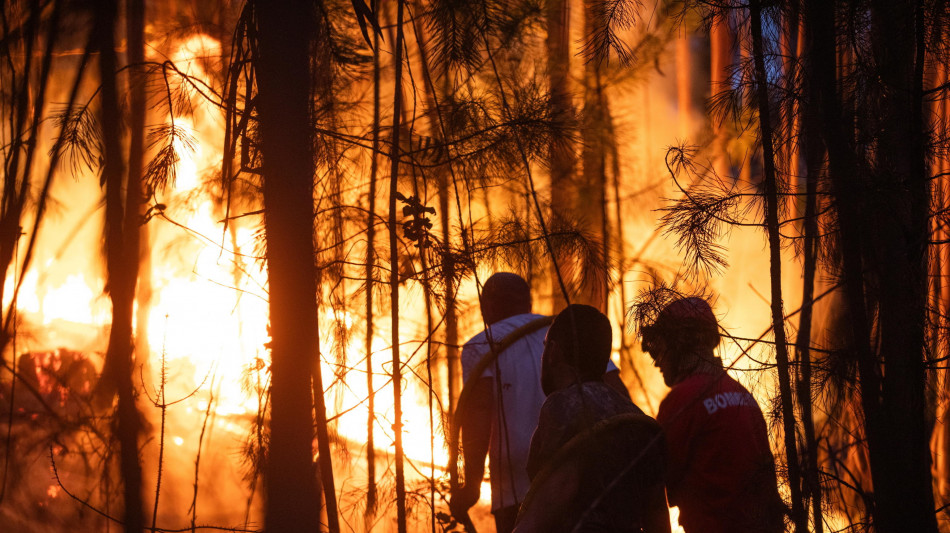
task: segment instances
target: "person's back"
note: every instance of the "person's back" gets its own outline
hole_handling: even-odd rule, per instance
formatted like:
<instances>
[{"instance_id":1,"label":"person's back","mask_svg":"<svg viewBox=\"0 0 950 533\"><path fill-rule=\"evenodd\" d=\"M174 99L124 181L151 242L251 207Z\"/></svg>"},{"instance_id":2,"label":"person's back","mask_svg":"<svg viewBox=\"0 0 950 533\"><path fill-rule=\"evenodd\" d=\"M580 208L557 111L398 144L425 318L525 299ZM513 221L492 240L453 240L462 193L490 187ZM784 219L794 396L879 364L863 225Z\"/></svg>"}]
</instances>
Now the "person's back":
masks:
<instances>
[{"instance_id":1,"label":"person's back","mask_svg":"<svg viewBox=\"0 0 950 533\"><path fill-rule=\"evenodd\" d=\"M680 523L687 533L777 533L784 530L783 518L784 506L777 490L775 471L764 417L754 397L740 384L729 376L714 351L720 340L718 323L708 303L698 297L675 299L655 316L652 324L641 324L644 351L649 353L671 391L661 403L657 418L666 435L668 464L667 485L670 504L680 508Z\"/></svg>"},{"instance_id":2,"label":"person's back","mask_svg":"<svg viewBox=\"0 0 950 533\"><path fill-rule=\"evenodd\" d=\"M577 487L572 497L549 511L563 517L553 522L554 531L611 532L640 532L646 527L647 508L657 486L663 487L663 440L659 425L628 400L602 382L584 382L558 391L550 395L542 408L538 426L532 441L532 452L529 458L528 471L534 481L554 487L563 486L566 480L546 481L545 477L557 479L558 470L571 472Z\"/></svg>"},{"instance_id":3,"label":"person's back","mask_svg":"<svg viewBox=\"0 0 950 533\"><path fill-rule=\"evenodd\" d=\"M456 517L465 520L468 511L478 499L484 471L485 455L489 456L491 470L492 508L497 532L508 533L513 528L519 507L530 485L526 470L530 442L545 395L541 383L541 360L545 335L552 318L531 314L530 288L521 277L510 273L496 273L485 282L479 303L487 329L466 342L462 351L462 362L465 384L456 415L460 431L464 466L464 484L453 481L450 509ZM625 392L617 370L607 359L598 370L598 375Z\"/></svg>"},{"instance_id":4,"label":"person's back","mask_svg":"<svg viewBox=\"0 0 950 533\"><path fill-rule=\"evenodd\" d=\"M693 374L674 386L660 406L657 419L666 434L669 453L668 494L670 505L680 507L679 522L687 532L773 532L782 530L780 500L776 487L776 478L763 415L751 394L723 371L717 375L702 373Z\"/></svg>"},{"instance_id":5,"label":"person's back","mask_svg":"<svg viewBox=\"0 0 950 533\"><path fill-rule=\"evenodd\" d=\"M469 509L477 502L484 473L485 456L489 455L491 466L492 509L497 531L507 533L513 528L519 505L528 489L529 481L525 472L529 442L544 397L539 387L541 354L544 336L549 319L531 313L530 288L521 277L511 273L496 273L485 282L480 299L480 305L486 328L463 346L462 363L465 383L456 412L457 426L460 432L464 465L464 483L453 482L450 508L454 515L464 520Z\"/></svg>"},{"instance_id":6,"label":"person's back","mask_svg":"<svg viewBox=\"0 0 950 533\"><path fill-rule=\"evenodd\" d=\"M544 316L527 313L513 316L497 322L471 339L462 348L463 380L468 381L478 365L491 351L489 341L496 346L522 328L533 329L515 339L490 362L476 379L489 379L491 383L492 404L489 452L489 464L492 493L492 508L496 510L518 505L523 500L530 484L526 469L531 436L544 400L544 395L540 388L541 354L548 323L532 328L533 324L545 320Z\"/></svg>"},{"instance_id":7,"label":"person's back","mask_svg":"<svg viewBox=\"0 0 950 533\"><path fill-rule=\"evenodd\" d=\"M668 532L670 527L663 484L663 442L659 426L624 396L600 379L611 350L611 326L606 316L590 306L574 304L558 315L548 332L542 363L542 386L547 394L532 441L527 470L532 479L531 489L519 515L517 532Z\"/></svg>"}]
</instances>

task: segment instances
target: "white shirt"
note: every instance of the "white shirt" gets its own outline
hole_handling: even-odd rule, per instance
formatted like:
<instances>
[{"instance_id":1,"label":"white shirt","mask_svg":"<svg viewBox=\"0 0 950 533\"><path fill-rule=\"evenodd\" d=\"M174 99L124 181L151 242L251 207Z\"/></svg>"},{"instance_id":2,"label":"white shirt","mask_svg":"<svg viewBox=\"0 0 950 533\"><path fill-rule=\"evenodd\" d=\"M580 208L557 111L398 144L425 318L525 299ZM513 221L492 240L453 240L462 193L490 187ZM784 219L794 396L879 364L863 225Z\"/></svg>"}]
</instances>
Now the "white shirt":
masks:
<instances>
[{"instance_id":1,"label":"white shirt","mask_svg":"<svg viewBox=\"0 0 950 533\"><path fill-rule=\"evenodd\" d=\"M526 467L531 437L537 424L541 406L545 399L540 382L543 343L548 327L544 326L517 340L501 353L495 363L489 364L480 377L492 378L492 391L495 407L492 413L489 461L493 511L521 503L530 485ZM486 331L482 331L463 346L461 357L464 379L467 383L475 366L490 351ZM488 328L493 343L500 343L509 333L543 316L533 314L520 314L498 321Z\"/></svg>"}]
</instances>

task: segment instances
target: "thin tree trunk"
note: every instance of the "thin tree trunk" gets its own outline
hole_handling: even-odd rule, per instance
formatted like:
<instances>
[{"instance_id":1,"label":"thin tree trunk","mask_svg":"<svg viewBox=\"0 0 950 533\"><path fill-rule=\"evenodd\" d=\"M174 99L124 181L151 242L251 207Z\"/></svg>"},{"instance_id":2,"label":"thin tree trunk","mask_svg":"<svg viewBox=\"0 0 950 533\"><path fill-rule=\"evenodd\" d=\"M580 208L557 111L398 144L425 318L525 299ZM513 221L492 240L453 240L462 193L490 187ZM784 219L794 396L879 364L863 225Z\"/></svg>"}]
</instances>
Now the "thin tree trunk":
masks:
<instances>
[{"instance_id":1,"label":"thin tree trunk","mask_svg":"<svg viewBox=\"0 0 950 533\"><path fill-rule=\"evenodd\" d=\"M552 115L556 117L569 117L573 115L573 105L569 82L570 70L570 0L551 0L546 7L549 90ZM557 212L568 212L573 207L572 196L573 177L576 157L572 146L566 146L563 142L555 141L550 145L550 184L552 208ZM558 291L558 284L551 282L551 299L554 313L563 307L572 296ZM557 255L551 256L554 271L551 276L552 280L560 278L560 274L564 269L559 267Z\"/></svg>"},{"instance_id":2,"label":"thin tree trunk","mask_svg":"<svg viewBox=\"0 0 950 533\"><path fill-rule=\"evenodd\" d=\"M446 247L447 253L443 255L441 269L445 293L444 297L445 307L444 324L445 322L444 345L446 351L448 410L449 415L455 412L457 398L461 390L461 371L459 355L458 318L455 289L455 278L456 274L454 260L447 248L452 238L450 206L451 198L450 179L455 179L451 162L447 162L445 168L436 168L440 222L442 233L442 241ZM443 95L439 95L433 82L427 52L428 37L424 31L424 25L416 18L413 22L419 53L427 106L430 111L430 130L437 143L441 145L447 142L438 103L451 91L449 75L444 77ZM416 12L423 12L424 6L418 0L414 3Z\"/></svg>"},{"instance_id":3,"label":"thin tree trunk","mask_svg":"<svg viewBox=\"0 0 950 533\"><path fill-rule=\"evenodd\" d=\"M145 17L146 7L143 0L127 0L127 61L129 65L129 78L130 106L129 110L130 140L127 196L132 200L127 204L127 209L133 209L137 219L141 220L145 198L145 190L142 183L145 152L145 137L147 105L147 69L145 65ZM149 376L148 367L150 351L148 340L148 324L151 296L151 258L149 246L149 227L144 224L137 224L137 228L129 225L128 230L138 232L136 256L137 269L135 330L136 340L133 353L137 362L145 366L144 375Z\"/></svg>"},{"instance_id":4,"label":"thin tree trunk","mask_svg":"<svg viewBox=\"0 0 950 533\"><path fill-rule=\"evenodd\" d=\"M396 35L393 51L395 62L394 87L393 122L392 131L388 226L389 235L390 267L392 363L394 403L394 431L397 517L397 526L399 533L406 533L406 500L404 466L404 453L402 439L402 379L399 338L399 266L396 204L398 191L402 93L403 47L404 32L403 23L404 0L397 0Z\"/></svg>"},{"instance_id":5,"label":"thin tree trunk","mask_svg":"<svg viewBox=\"0 0 950 533\"><path fill-rule=\"evenodd\" d=\"M599 238L604 261L609 260L609 225L608 218L606 165L607 161L606 119L608 102L603 82L601 62L595 59L588 61L585 67L585 85L582 138L582 179L577 189L576 204L576 211L583 216L591 232ZM588 274L588 290L579 295L577 302L592 305L606 314L610 283L609 267L603 273L592 275ZM588 35L593 34L596 27L604 25L604 21L597 20L602 10L598 9L595 0L585 0L585 28Z\"/></svg>"},{"instance_id":6,"label":"thin tree trunk","mask_svg":"<svg viewBox=\"0 0 950 533\"><path fill-rule=\"evenodd\" d=\"M377 503L375 440L374 432L375 424L375 398L372 342L374 335L374 300L375 282L376 196L377 192L376 181L378 177L378 156L380 141L380 90L381 86L380 43L378 31L373 33L373 112L371 164L368 196L366 260L365 270L366 290L365 302L366 330L365 342L367 383L367 496L365 514L365 528L369 528L371 519L375 514ZM378 1L373 2L373 12L378 14Z\"/></svg>"},{"instance_id":7,"label":"thin tree trunk","mask_svg":"<svg viewBox=\"0 0 950 533\"><path fill-rule=\"evenodd\" d=\"M728 89L729 68L732 62L733 36L727 21L723 20L713 24L710 30L710 80L713 94ZM717 175L724 178L730 175L730 159L726 147L726 134L721 121L718 117L711 117L714 137L714 156L713 167Z\"/></svg>"},{"instance_id":8,"label":"thin tree trunk","mask_svg":"<svg viewBox=\"0 0 950 533\"><path fill-rule=\"evenodd\" d=\"M691 41L691 35L684 23L680 28L675 42L677 109L679 130L678 135L681 143L689 137L692 123L692 78L691 51L690 47Z\"/></svg>"},{"instance_id":9,"label":"thin tree trunk","mask_svg":"<svg viewBox=\"0 0 950 533\"><path fill-rule=\"evenodd\" d=\"M752 0L749 6L751 23L752 52L754 60L764 167L764 192L766 208L766 223L769 241L770 259L771 309L781 401L785 448L792 505L792 517L797 533L807 533L807 515L802 504L800 478L800 466L797 452L796 429L782 299L781 253L782 249L779 228L778 184L776 175L769 101L762 32L762 6L760 0Z\"/></svg>"},{"instance_id":10,"label":"thin tree trunk","mask_svg":"<svg viewBox=\"0 0 950 533\"><path fill-rule=\"evenodd\" d=\"M32 57L25 57L21 86L9 91L11 117L6 115L7 102L0 103L0 121L10 121L7 135L0 134L11 142L5 149L3 192L0 208L0 301L6 301L4 295L11 263L14 268L9 278L16 281L8 313L0 305L0 352L12 354L10 362L6 364L5 355L0 355L0 360L7 369L17 368L17 297L36 242L36 232L42 220L55 167L56 155L52 156L46 180L39 196L34 218L34 232L17 276L19 240L24 234L21 225L24 202L31 189L32 163L41 129L46 94L50 80L50 72L59 33L59 21L63 2L57 1L53 5L45 41L46 48L38 75L35 79L32 71ZM42 5L32 1L26 31L16 39L5 25L0 40L0 54L8 59L12 53L11 46L22 42L30 55L39 34ZM10 461L13 451L15 399L18 376L13 373L10 384L2 478L0 482L0 504L5 500ZM16 66L8 61L6 72L0 78L0 83L8 82L15 87L17 83ZM81 76L89 53L87 47L76 76ZM27 154L21 168L19 161L25 144ZM35 83L38 87L35 99L29 94ZM75 89L69 100L70 110L75 101ZM31 120L27 123L29 107L34 108ZM7 16L5 4L0 15ZM12 347L7 351L7 344L12 341Z\"/></svg>"},{"instance_id":11,"label":"thin tree trunk","mask_svg":"<svg viewBox=\"0 0 950 533\"><path fill-rule=\"evenodd\" d=\"M803 483L805 496L810 499L815 533L821 533L824 527L821 504L822 497L818 461L818 451L812 406L812 377L811 344L814 307L815 278L818 265L819 228L818 221L818 186L824 159L824 151L819 134L820 121L814 105L801 108L797 107L793 115L801 126L793 131L799 147L804 151L806 166L803 232L804 236L803 255L803 286L801 310L796 347L799 365L797 396L805 440ZM807 102L818 101L817 88L812 81L816 78L809 69L804 72L805 85L804 90ZM788 31L797 33L796 58L800 58L804 37L798 33L802 25L797 15L789 23ZM796 162L791 173L794 180L798 173ZM799 159L793 148L794 158Z\"/></svg>"},{"instance_id":12,"label":"thin tree trunk","mask_svg":"<svg viewBox=\"0 0 950 533\"><path fill-rule=\"evenodd\" d=\"M126 6L127 56L130 100L129 111L129 154L126 185L126 197L123 229L125 266L131 279L123 290L129 291L128 298L133 302L137 293L146 297L150 288L141 281L142 258L148 256L147 241L147 226L141 223L145 198L144 177L146 111L147 106L145 54L145 14L146 8L144 0L128 0ZM135 339L128 357L140 364L148 363L149 349L147 332L148 312L148 301L138 301L138 316L130 308L128 319L130 332L134 320L140 328L135 329ZM159 448L159 459L152 520L152 531L156 525L162 469L162 452L164 448L162 443ZM165 410L165 362L163 358L161 385L162 429L160 441L164 438ZM146 282L151 280L150 271L145 277ZM142 243L143 234L146 238L144 247Z\"/></svg>"},{"instance_id":13,"label":"thin tree trunk","mask_svg":"<svg viewBox=\"0 0 950 533\"><path fill-rule=\"evenodd\" d=\"M116 76L117 66L114 35L118 6L117 0L104 0L97 3L95 33L98 37L99 65L101 83L101 119L104 154L103 179L106 189L106 250L110 292L113 308L112 324L106 358L110 372L104 378L112 380L118 395L118 425L121 470L124 488L124 526L126 531L139 533L144 527L141 491L141 467L138 460L138 439L141 428L140 416L135 404L133 380L133 347L132 334L133 308L138 262L139 209L141 186L134 178L124 183L124 158L122 152L121 123ZM134 172L141 173L141 158L138 169L129 168L129 177ZM123 198L123 185L127 185L125 198Z\"/></svg>"},{"instance_id":14,"label":"thin tree trunk","mask_svg":"<svg viewBox=\"0 0 950 533\"><path fill-rule=\"evenodd\" d=\"M313 255L313 183L314 169L310 125L310 65L308 51L313 33L311 4L303 0L258 0L254 5L259 49L256 64L263 175L271 338L270 439L266 469L267 494L265 524L268 532L315 531L319 528L319 502L312 456L313 402L321 410L323 396L311 393L312 377L322 387L319 364L314 365L314 358L318 357L318 313ZM326 439L318 435L321 468L332 472Z\"/></svg>"},{"instance_id":15,"label":"thin tree trunk","mask_svg":"<svg viewBox=\"0 0 950 533\"><path fill-rule=\"evenodd\" d=\"M459 354L458 312L456 301L455 272L454 257L447 252L442 259L443 282L445 287L445 342L448 389L448 414L454 413L462 386L461 364ZM438 194L441 224L443 231L443 242L447 245L452 237L451 229L449 175L445 172L439 173Z\"/></svg>"}]
</instances>

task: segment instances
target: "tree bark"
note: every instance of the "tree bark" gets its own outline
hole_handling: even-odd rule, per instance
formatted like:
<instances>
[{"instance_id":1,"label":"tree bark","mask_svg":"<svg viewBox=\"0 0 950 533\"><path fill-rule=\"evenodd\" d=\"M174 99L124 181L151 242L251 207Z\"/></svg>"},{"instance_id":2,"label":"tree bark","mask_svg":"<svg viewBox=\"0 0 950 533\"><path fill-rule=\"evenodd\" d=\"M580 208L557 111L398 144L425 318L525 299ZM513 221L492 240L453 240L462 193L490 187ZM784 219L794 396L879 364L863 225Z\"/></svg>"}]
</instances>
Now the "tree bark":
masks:
<instances>
[{"instance_id":1,"label":"tree bark","mask_svg":"<svg viewBox=\"0 0 950 533\"><path fill-rule=\"evenodd\" d=\"M139 205L141 201L141 181L123 179L125 168L122 146L121 119L116 76L117 62L115 51L115 23L118 13L118 0L104 0L97 3L95 33L97 40L101 86L101 116L103 147L103 161L102 177L106 190L106 248L109 291L113 307L111 328L103 379L112 382L118 395L117 422L120 446L120 467L124 489L124 527L126 531L140 533L144 526L141 492L141 468L138 456L138 439L141 428L140 415L136 407L132 374L133 370L133 309L138 263ZM135 173L141 174L141 157L136 162L140 168L129 167L129 178ZM112 399L110 391L104 398ZM133 152L142 149L133 146Z\"/></svg>"},{"instance_id":2,"label":"tree bark","mask_svg":"<svg viewBox=\"0 0 950 533\"><path fill-rule=\"evenodd\" d=\"M710 77L713 94L728 89L729 68L732 63L732 57L734 37L727 21L723 20L714 23L710 30ZM731 164L726 145L727 141L722 123L717 117L711 117L715 145L713 167L717 175L723 178L729 176Z\"/></svg>"},{"instance_id":3,"label":"tree bark","mask_svg":"<svg viewBox=\"0 0 950 533\"><path fill-rule=\"evenodd\" d=\"M399 338L399 265L396 205L398 190L402 94L403 49L404 34L403 23L404 0L397 0L396 35L393 50L395 61L393 117L392 133L388 223L389 239L389 247L391 262L390 271L392 362L392 376L394 400L394 418L393 429L394 433L397 519L397 528L399 533L406 533L406 500L404 466L404 453L402 441L402 375Z\"/></svg>"},{"instance_id":4,"label":"tree bark","mask_svg":"<svg viewBox=\"0 0 950 533\"><path fill-rule=\"evenodd\" d=\"M572 97L570 90L570 0L553 0L547 3L546 11L549 89L551 110L554 117L571 117L574 112ZM557 212L568 212L573 206L573 181L576 158L573 147L557 140L550 145L550 183L552 208ZM572 295L562 294L557 283L551 282L551 291L552 311L556 312L565 306ZM552 255L553 270L551 280L559 279L565 270L559 266L557 255Z\"/></svg>"},{"instance_id":5,"label":"tree bark","mask_svg":"<svg viewBox=\"0 0 950 533\"><path fill-rule=\"evenodd\" d=\"M797 396L804 434L804 459L803 486L805 497L810 499L815 533L821 533L824 527L821 503L822 497L818 459L818 443L816 438L813 412L811 343L815 299L814 295L818 263L819 241L819 208L818 187L824 162L825 151L820 138L820 119L815 105L797 106L793 115L800 126L795 128L794 134L805 157L805 194L803 214L803 285L801 311L796 345L799 367L797 386ZM814 81L816 77L811 71L809 62L805 67L802 77L805 81L802 88L805 102L812 103L819 99ZM800 60L804 36L799 34L804 26L796 16L789 24L788 31L799 33L796 45L796 57ZM798 164L790 165L792 177L798 174Z\"/></svg>"},{"instance_id":6,"label":"tree bark","mask_svg":"<svg viewBox=\"0 0 950 533\"><path fill-rule=\"evenodd\" d=\"M582 142L582 176L578 185L574 209L584 218L585 225L600 242L602 256L606 262L609 257L609 223L607 199L607 141L606 137L607 107L608 101L603 81L602 64L599 59L588 60L585 67ZM609 267L600 276L586 274L587 289L579 294L576 303L588 304L606 313L610 286ZM585 0L585 28L587 36L593 34L597 26L601 26L605 23L596 19L603 11L596 6L596 0Z\"/></svg>"},{"instance_id":7,"label":"tree bark","mask_svg":"<svg viewBox=\"0 0 950 533\"><path fill-rule=\"evenodd\" d=\"M879 142L876 158L878 174L872 189L881 202L872 208L868 223L876 235L872 268L878 270L880 348L885 371L881 385L879 426L869 436L878 530L884 532L911 531L937 531L934 507L926 417L925 329L927 300L927 249L930 200L923 116L923 84L925 25L922 2L884 0L871 3L871 45L881 86Z\"/></svg>"},{"instance_id":8,"label":"tree bark","mask_svg":"<svg viewBox=\"0 0 950 533\"><path fill-rule=\"evenodd\" d=\"M797 533L807 533L807 515L802 504L800 478L800 465L797 451L795 415L791 387L790 369L782 299L781 240L778 215L778 186L775 165L775 159L762 31L762 0L751 0L749 5L750 15L753 59L755 68L755 82L763 152L764 176L765 217L769 243L770 259L771 309L775 342L785 447L792 508L792 517Z\"/></svg>"},{"instance_id":9,"label":"tree bark","mask_svg":"<svg viewBox=\"0 0 950 533\"><path fill-rule=\"evenodd\" d=\"M312 402L322 403L322 396L311 394L311 370L321 389L320 367L312 362L318 356L316 284L313 256L313 191L314 167L310 123L310 63L308 54L313 32L310 3L305 0L257 0L254 4L259 48L256 63L261 146L263 161L264 222L267 247L271 344L271 399L270 444L267 457L266 476L267 495L265 525L268 532L315 531L319 528L319 503L312 454L313 425ZM321 464L330 462L321 448Z\"/></svg>"},{"instance_id":10,"label":"tree bark","mask_svg":"<svg viewBox=\"0 0 950 533\"><path fill-rule=\"evenodd\" d=\"M365 302L366 332L365 341L367 384L367 496L365 514L366 521L364 525L369 529L371 517L375 515L377 500L375 441L375 393L372 343L374 336L374 305L376 246L376 198L377 192L376 181L378 177L380 139L381 87L380 41L378 32L373 33L373 111L371 168L368 194L366 261L365 269L366 289ZM373 11L378 14L378 1L373 3Z\"/></svg>"},{"instance_id":11,"label":"tree bark","mask_svg":"<svg viewBox=\"0 0 950 533\"><path fill-rule=\"evenodd\" d=\"M829 155L829 172L837 215L846 299L852 329L851 336L860 378L861 401L874 495L871 517L878 532L936 531L925 420L924 324L926 305L926 250L929 198L922 114L922 86L924 47L922 7L913 1L871 3L869 33L874 70L870 82L877 114L867 119L872 129L860 138L874 137L877 147L874 165L862 165L851 143L856 136L844 128L837 91L834 4L815 0L805 4L809 56L814 65L824 140Z\"/></svg>"}]
</instances>

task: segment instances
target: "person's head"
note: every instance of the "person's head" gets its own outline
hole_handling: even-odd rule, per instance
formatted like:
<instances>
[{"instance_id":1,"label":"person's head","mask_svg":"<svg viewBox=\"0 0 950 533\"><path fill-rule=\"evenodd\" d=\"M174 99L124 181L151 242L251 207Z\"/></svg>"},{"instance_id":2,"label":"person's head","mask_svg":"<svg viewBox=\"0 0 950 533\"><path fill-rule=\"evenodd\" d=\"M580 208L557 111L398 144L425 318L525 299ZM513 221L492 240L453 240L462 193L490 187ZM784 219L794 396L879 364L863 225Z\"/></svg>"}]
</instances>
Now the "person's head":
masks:
<instances>
[{"instance_id":1,"label":"person's head","mask_svg":"<svg viewBox=\"0 0 950 533\"><path fill-rule=\"evenodd\" d=\"M612 348L612 330L608 317L590 305L572 304L556 316L546 335L544 351L542 357L542 387L546 395L576 382L600 380L605 372Z\"/></svg>"},{"instance_id":2,"label":"person's head","mask_svg":"<svg viewBox=\"0 0 950 533\"><path fill-rule=\"evenodd\" d=\"M531 301L530 288L525 280L516 274L505 272L500 272L492 275L484 284L480 297L480 305L484 321L489 325L512 316L531 312Z\"/></svg>"},{"instance_id":3,"label":"person's head","mask_svg":"<svg viewBox=\"0 0 950 533\"><path fill-rule=\"evenodd\" d=\"M713 353L720 340L719 326L710 306L704 299L696 297L687 297L675 300L666 306L657 316L653 324L642 326L642 350L649 353L655 364L660 370L667 385L671 386L700 368L721 364Z\"/></svg>"}]
</instances>

